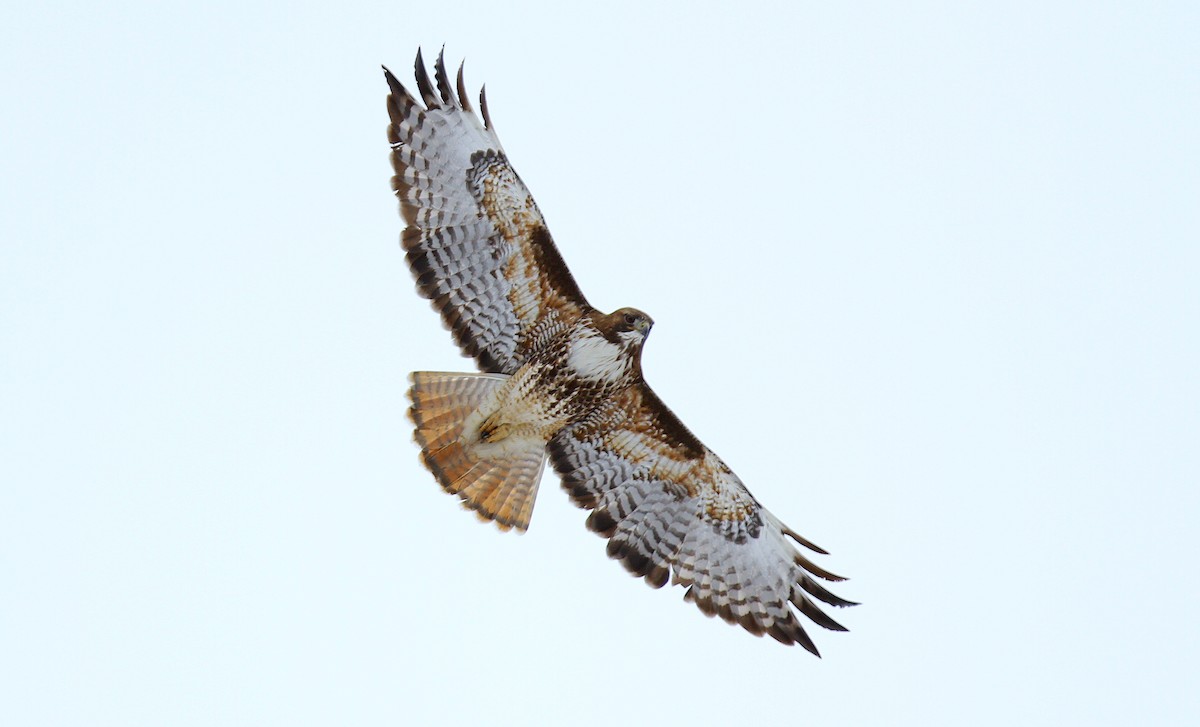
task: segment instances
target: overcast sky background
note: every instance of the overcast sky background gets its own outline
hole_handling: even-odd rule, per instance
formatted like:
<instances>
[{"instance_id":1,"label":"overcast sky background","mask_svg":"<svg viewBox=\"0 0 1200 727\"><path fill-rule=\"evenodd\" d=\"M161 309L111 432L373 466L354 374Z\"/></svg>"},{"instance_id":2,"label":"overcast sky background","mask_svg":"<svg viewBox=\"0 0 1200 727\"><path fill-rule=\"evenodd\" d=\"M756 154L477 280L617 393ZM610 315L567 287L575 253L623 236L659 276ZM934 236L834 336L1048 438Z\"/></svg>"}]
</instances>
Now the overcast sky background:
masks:
<instances>
[{"instance_id":1,"label":"overcast sky background","mask_svg":"<svg viewBox=\"0 0 1200 727\"><path fill-rule=\"evenodd\" d=\"M0 25L0 170L0 713L10 725L492 724L1191 725L1200 721L1197 555L1200 551L1200 4L1182 3L740 3L737 10L711 4L309 3L103 3L14 5ZM497 131L588 298L603 309L637 305L656 319L644 367L658 393L780 519L832 552L818 563L852 579L835 590L864 605L836 613L850 634L810 629L825 658L752 637L624 574L548 474L528 535L502 534L459 508L420 466L403 410L409 370L471 370L413 286L397 241L402 226L389 186L382 62L408 80L415 48L445 45L452 64L465 56L470 87L486 82Z\"/></svg>"}]
</instances>

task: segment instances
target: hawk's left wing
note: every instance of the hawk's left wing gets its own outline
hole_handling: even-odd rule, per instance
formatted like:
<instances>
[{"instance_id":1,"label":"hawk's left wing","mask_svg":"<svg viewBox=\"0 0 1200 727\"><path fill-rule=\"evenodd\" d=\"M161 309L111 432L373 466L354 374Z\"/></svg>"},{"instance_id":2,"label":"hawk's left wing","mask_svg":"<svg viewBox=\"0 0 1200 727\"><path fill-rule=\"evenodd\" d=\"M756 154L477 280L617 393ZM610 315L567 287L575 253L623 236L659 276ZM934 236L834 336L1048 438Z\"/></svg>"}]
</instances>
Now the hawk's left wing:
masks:
<instances>
[{"instance_id":1,"label":"hawk's left wing","mask_svg":"<svg viewBox=\"0 0 1200 727\"><path fill-rule=\"evenodd\" d=\"M644 382L605 404L589 418L560 432L549 444L551 459L576 505L593 510L587 521L588 528L609 539L607 552L656 589L671 581L689 588L684 596L708 615L717 615L759 636L765 633L786 644L799 643L815 655L819 652L795 616L793 607L816 623L830 630L846 630L814 604L812 597L834 606L856 605L829 592L810 576L832 581L844 580L809 561L788 539L819 553L825 552L786 526L759 504L733 472L715 454L696 439Z\"/></svg>"},{"instance_id":2,"label":"hawk's left wing","mask_svg":"<svg viewBox=\"0 0 1200 727\"><path fill-rule=\"evenodd\" d=\"M475 114L466 95L460 66L456 87L451 85L441 54L435 65L436 89L418 51L415 76L421 101L416 100L385 67L390 92L387 105L391 122L388 131L395 174L392 181L408 225L401 238L420 293L431 300L465 354L474 357L482 371L512 374L539 343L563 330L590 308L556 249L535 201L508 161L493 130L482 94L483 123Z\"/></svg>"}]
</instances>

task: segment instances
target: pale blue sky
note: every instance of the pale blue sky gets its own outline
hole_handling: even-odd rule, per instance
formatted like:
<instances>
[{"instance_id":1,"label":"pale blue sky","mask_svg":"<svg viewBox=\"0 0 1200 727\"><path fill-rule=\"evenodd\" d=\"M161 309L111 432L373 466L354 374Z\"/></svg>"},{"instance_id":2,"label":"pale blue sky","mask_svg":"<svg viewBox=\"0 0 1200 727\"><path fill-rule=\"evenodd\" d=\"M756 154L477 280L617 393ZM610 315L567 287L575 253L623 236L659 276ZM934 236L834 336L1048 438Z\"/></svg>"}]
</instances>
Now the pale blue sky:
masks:
<instances>
[{"instance_id":1,"label":"pale blue sky","mask_svg":"<svg viewBox=\"0 0 1200 727\"><path fill-rule=\"evenodd\" d=\"M9 725L491 724L1188 725L1200 722L1197 564L1200 466L1200 7L1193 3L799 3L716 5L433 3L111 3L22 5L0 23L0 166L7 180L0 205L0 708ZM639 306L658 321L644 358L648 379L695 433L722 456L774 514L833 553L819 563L852 578L837 591L865 605L836 614L851 633L814 632L823 660L706 619L673 588L655 592L624 573L548 474L527 536L503 535L461 510L420 467L403 413L408 370L470 370L411 283L397 241L402 224L389 190L382 62L407 79L415 49L442 46L475 88L486 81L495 125L587 296L600 307Z\"/></svg>"}]
</instances>

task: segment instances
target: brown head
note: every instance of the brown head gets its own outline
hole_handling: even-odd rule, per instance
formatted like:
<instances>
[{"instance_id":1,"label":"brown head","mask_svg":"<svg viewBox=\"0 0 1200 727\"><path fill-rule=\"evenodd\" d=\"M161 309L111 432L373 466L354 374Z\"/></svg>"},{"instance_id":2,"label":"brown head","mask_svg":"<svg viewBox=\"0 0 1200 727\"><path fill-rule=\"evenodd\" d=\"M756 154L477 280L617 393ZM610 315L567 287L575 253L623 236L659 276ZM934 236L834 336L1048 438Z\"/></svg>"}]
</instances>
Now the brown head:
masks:
<instances>
[{"instance_id":1,"label":"brown head","mask_svg":"<svg viewBox=\"0 0 1200 727\"><path fill-rule=\"evenodd\" d=\"M653 325L653 320L645 312L632 308L627 307L619 309L608 315L597 315L595 322L598 330L609 340L635 350L640 350L642 344L648 335Z\"/></svg>"}]
</instances>

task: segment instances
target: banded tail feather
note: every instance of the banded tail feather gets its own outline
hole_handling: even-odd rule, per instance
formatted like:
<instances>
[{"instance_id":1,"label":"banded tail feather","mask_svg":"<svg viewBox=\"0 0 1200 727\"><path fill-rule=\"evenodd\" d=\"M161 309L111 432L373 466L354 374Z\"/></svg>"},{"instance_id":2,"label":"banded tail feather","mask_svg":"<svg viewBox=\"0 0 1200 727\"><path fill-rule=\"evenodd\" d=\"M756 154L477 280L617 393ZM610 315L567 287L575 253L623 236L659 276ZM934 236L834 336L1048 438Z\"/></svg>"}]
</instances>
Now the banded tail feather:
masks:
<instances>
[{"instance_id":1,"label":"banded tail feather","mask_svg":"<svg viewBox=\"0 0 1200 727\"><path fill-rule=\"evenodd\" d=\"M464 507L475 511L481 520L494 522L501 530L515 529L522 533L528 528L545 460L546 441L542 438L516 434L491 442L481 436L482 416L477 412L509 377L501 374L414 372L411 376L409 415L416 427L414 437L421 448L421 458L445 491L459 496Z\"/></svg>"}]
</instances>

